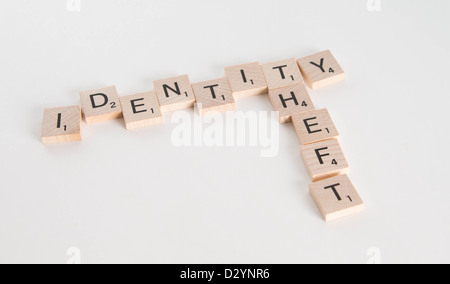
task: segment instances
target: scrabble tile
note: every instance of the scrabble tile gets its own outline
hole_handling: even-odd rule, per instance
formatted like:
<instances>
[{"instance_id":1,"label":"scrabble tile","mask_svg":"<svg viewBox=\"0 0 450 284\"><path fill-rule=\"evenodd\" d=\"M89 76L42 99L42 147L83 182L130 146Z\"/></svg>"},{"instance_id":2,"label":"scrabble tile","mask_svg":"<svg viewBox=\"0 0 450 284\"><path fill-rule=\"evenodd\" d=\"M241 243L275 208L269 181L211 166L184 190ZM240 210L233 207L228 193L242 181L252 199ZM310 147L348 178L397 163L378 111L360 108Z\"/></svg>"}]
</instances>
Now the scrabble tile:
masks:
<instances>
[{"instance_id":1,"label":"scrabble tile","mask_svg":"<svg viewBox=\"0 0 450 284\"><path fill-rule=\"evenodd\" d=\"M192 85L197 102L197 103L202 105L201 109L199 108L201 115L205 115L209 112L214 111L224 112L234 110L236 106L228 80L228 78L223 78L197 83Z\"/></svg>"},{"instance_id":2,"label":"scrabble tile","mask_svg":"<svg viewBox=\"0 0 450 284\"><path fill-rule=\"evenodd\" d=\"M81 140L81 110L80 106L71 106L69 107L65 107L46 109L44 111L41 136L42 143L47 144L62 143L66 142L79 141Z\"/></svg>"},{"instance_id":3,"label":"scrabble tile","mask_svg":"<svg viewBox=\"0 0 450 284\"><path fill-rule=\"evenodd\" d=\"M265 76L268 86L269 91L272 90L286 87L304 83L303 78L300 71L295 59L288 59L284 60L265 64L262 65L263 72Z\"/></svg>"},{"instance_id":4,"label":"scrabble tile","mask_svg":"<svg viewBox=\"0 0 450 284\"><path fill-rule=\"evenodd\" d=\"M301 152L303 159L312 179L314 182L331 177L347 173L349 168L347 161L338 141L334 139L324 141L312 144L301 146Z\"/></svg>"},{"instance_id":5,"label":"scrabble tile","mask_svg":"<svg viewBox=\"0 0 450 284\"><path fill-rule=\"evenodd\" d=\"M292 116L301 113L315 109L312 101L304 84L303 83L292 86L284 88L269 91L269 97L273 106L275 111L280 111L280 123L286 123L292 121Z\"/></svg>"},{"instance_id":6,"label":"scrabble tile","mask_svg":"<svg viewBox=\"0 0 450 284\"><path fill-rule=\"evenodd\" d=\"M335 177L311 184L309 188L311 195L319 209L325 220L328 222L364 211L364 203L347 175L341 175L336 177Z\"/></svg>"},{"instance_id":7,"label":"scrabble tile","mask_svg":"<svg viewBox=\"0 0 450 284\"><path fill-rule=\"evenodd\" d=\"M183 75L176 77L154 81L154 86L155 90L160 106L162 113L170 112L194 107L195 101L195 97L192 88L190 80L188 75Z\"/></svg>"},{"instance_id":8,"label":"scrabble tile","mask_svg":"<svg viewBox=\"0 0 450 284\"><path fill-rule=\"evenodd\" d=\"M305 79L309 85L312 89L317 89L341 81L345 80L346 76L343 70L330 51L327 50L322 52L302 58L297 61L303 75Z\"/></svg>"},{"instance_id":9,"label":"scrabble tile","mask_svg":"<svg viewBox=\"0 0 450 284\"><path fill-rule=\"evenodd\" d=\"M326 140L335 138L339 138L339 134L327 109L322 109L320 110L313 110L294 115L292 119L293 121L294 127L302 145L310 144Z\"/></svg>"},{"instance_id":10,"label":"scrabble tile","mask_svg":"<svg viewBox=\"0 0 450 284\"><path fill-rule=\"evenodd\" d=\"M268 90L266 80L259 62L254 62L256 63L252 63L229 67L225 67L225 72L228 79L235 99L240 98L265 94L267 94Z\"/></svg>"},{"instance_id":11,"label":"scrabble tile","mask_svg":"<svg viewBox=\"0 0 450 284\"><path fill-rule=\"evenodd\" d=\"M105 88L80 92L80 96L83 113L87 124L99 123L104 121L116 119L122 117L122 111L118 94L115 86Z\"/></svg>"},{"instance_id":12,"label":"scrabble tile","mask_svg":"<svg viewBox=\"0 0 450 284\"><path fill-rule=\"evenodd\" d=\"M163 123L163 119L161 111L159 105L158 101L154 92L147 92L143 93L137 94L121 97L120 100L121 104L126 127L128 130L146 127Z\"/></svg>"}]
</instances>

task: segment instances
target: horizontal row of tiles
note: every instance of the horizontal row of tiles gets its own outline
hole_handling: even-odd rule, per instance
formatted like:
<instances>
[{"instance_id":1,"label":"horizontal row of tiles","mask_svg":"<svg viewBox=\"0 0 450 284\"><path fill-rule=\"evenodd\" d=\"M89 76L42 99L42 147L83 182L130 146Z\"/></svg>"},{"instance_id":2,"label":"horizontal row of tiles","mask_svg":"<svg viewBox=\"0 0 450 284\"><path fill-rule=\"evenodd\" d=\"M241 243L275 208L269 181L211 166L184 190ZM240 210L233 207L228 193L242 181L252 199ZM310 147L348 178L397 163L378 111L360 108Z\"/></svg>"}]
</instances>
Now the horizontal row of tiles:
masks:
<instances>
[{"instance_id":1,"label":"horizontal row of tiles","mask_svg":"<svg viewBox=\"0 0 450 284\"><path fill-rule=\"evenodd\" d=\"M297 60L289 59L261 65L257 62L225 68L226 77L193 84L192 85L187 74L154 82L154 91L119 97L115 86L80 92L81 106L45 109L41 140L46 144L81 140L81 110L83 113L87 124L116 119L123 116L127 129L134 129L163 123L162 113L193 107L196 102L199 106L200 115L213 111L223 112L235 109L235 99L268 93L274 109L280 113L280 123L292 122L302 145L301 152L304 161L314 183L310 187L310 192L326 221L330 221L363 210L364 204L347 175L349 167L338 141L339 134L327 109L316 110L304 83L304 78L313 90L345 79L345 74L329 50Z\"/></svg>"}]
</instances>

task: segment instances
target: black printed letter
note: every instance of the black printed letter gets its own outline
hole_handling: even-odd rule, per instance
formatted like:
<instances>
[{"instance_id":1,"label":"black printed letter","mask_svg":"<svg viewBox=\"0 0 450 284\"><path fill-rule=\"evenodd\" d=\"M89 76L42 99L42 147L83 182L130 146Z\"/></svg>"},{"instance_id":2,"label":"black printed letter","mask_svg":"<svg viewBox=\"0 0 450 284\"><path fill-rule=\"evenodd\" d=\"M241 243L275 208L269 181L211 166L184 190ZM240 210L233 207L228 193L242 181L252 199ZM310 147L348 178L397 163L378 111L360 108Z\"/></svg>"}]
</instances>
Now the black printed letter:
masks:
<instances>
[{"instance_id":1,"label":"black printed letter","mask_svg":"<svg viewBox=\"0 0 450 284\"><path fill-rule=\"evenodd\" d=\"M286 78L284 73L283 68L286 68L287 66L288 65L285 65L281 66L273 67L274 71L275 69L279 69L281 76L283 80Z\"/></svg>"},{"instance_id":2,"label":"black printed letter","mask_svg":"<svg viewBox=\"0 0 450 284\"><path fill-rule=\"evenodd\" d=\"M57 126L58 129L61 128L61 124L62 114L60 113L58 113Z\"/></svg>"},{"instance_id":3,"label":"black printed letter","mask_svg":"<svg viewBox=\"0 0 450 284\"><path fill-rule=\"evenodd\" d=\"M323 159L322 158L327 156L331 156L330 155L329 153L325 154L321 154L320 151L326 150L329 148L327 147L323 148L317 149L315 151L321 165L325 164L324 163Z\"/></svg>"},{"instance_id":4,"label":"black printed letter","mask_svg":"<svg viewBox=\"0 0 450 284\"><path fill-rule=\"evenodd\" d=\"M325 73L325 71L323 67L324 59L325 58L322 58L319 66L318 64L317 64L313 62L311 62L309 63L321 69L322 72Z\"/></svg>"},{"instance_id":5,"label":"black printed letter","mask_svg":"<svg viewBox=\"0 0 450 284\"><path fill-rule=\"evenodd\" d=\"M339 201L341 201L342 200L336 189L336 187L340 186L340 184L336 184L323 188L326 189L332 189L338 200Z\"/></svg>"},{"instance_id":6,"label":"black printed letter","mask_svg":"<svg viewBox=\"0 0 450 284\"><path fill-rule=\"evenodd\" d=\"M294 101L295 105L297 105L298 107L299 104L294 92L291 92L291 95L292 97L288 99L284 99L282 94L279 95L279 97L282 103L284 108L287 108L287 106L286 102L292 100Z\"/></svg>"},{"instance_id":7,"label":"black printed letter","mask_svg":"<svg viewBox=\"0 0 450 284\"><path fill-rule=\"evenodd\" d=\"M304 122L305 125L309 134L313 134L315 133L322 132L321 128L320 130L316 130L312 131L311 128L311 127L319 125L318 123L310 124L307 122L311 120L315 120L318 118L314 117L313 118L305 119Z\"/></svg>"},{"instance_id":8,"label":"black printed letter","mask_svg":"<svg viewBox=\"0 0 450 284\"><path fill-rule=\"evenodd\" d=\"M92 108L99 108L104 106L107 105L108 101L109 101L107 96L104 94L100 93L98 94L94 94L90 96L90 97ZM95 97L97 97L98 96L103 97L104 101L104 103L99 105L97 105L95 101Z\"/></svg>"},{"instance_id":9,"label":"black printed letter","mask_svg":"<svg viewBox=\"0 0 450 284\"><path fill-rule=\"evenodd\" d=\"M205 85L204 89L208 89L208 87L211 91L211 92L213 99L214 99L218 98L216 96L215 89L213 89L219 86L217 83L216 85L206 86Z\"/></svg>"},{"instance_id":10,"label":"black printed letter","mask_svg":"<svg viewBox=\"0 0 450 284\"><path fill-rule=\"evenodd\" d=\"M240 70L242 77L244 83L247 83L247 80L244 70Z\"/></svg>"},{"instance_id":11,"label":"black printed letter","mask_svg":"<svg viewBox=\"0 0 450 284\"><path fill-rule=\"evenodd\" d=\"M169 93L168 91L170 90L178 95L181 95L181 92L179 86L177 82L173 83L175 84L175 89L174 89L169 86L165 84L163 86L166 97L169 98Z\"/></svg>"},{"instance_id":12,"label":"black printed letter","mask_svg":"<svg viewBox=\"0 0 450 284\"><path fill-rule=\"evenodd\" d=\"M134 114L143 113L148 111L146 110L142 110L138 111L137 108L138 107L146 106L143 104L136 105L135 102L142 101L145 99L143 98L142 98L140 99L131 100L131 104L133 111Z\"/></svg>"}]
</instances>

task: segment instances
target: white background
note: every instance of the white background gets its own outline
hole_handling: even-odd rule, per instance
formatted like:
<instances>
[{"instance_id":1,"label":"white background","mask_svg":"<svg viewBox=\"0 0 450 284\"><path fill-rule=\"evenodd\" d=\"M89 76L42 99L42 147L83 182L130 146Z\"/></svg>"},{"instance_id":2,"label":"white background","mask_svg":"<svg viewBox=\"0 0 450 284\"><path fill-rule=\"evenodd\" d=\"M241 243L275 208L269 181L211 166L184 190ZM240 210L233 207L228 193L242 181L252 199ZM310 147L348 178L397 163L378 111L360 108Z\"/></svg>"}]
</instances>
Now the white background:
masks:
<instances>
[{"instance_id":1,"label":"white background","mask_svg":"<svg viewBox=\"0 0 450 284\"><path fill-rule=\"evenodd\" d=\"M381 258L382 263L413 263L450 262L450 197L448 179L450 164L448 126L450 51L449 26L450 1L381 0L381 12L370 12L366 0L275 1L257 0L205 1L81 0L81 12L69 12L63 0L40 1L3 1L0 5L0 82L2 137L0 141L0 263L66 263L70 258L66 251L73 246L80 250L82 263L361 263ZM299 142L291 125L282 125L280 131L280 154L274 158L260 158L260 148L176 148L171 141L171 133L175 126L167 115L165 126L127 132L121 120L83 127L83 142L44 147L40 142L40 126L44 108L79 104L78 91L116 84L120 95L150 90L154 80L187 73L193 82L221 77L225 66L256 61L263 63L293 57L297 58L330 48L349 76L346 82L310 93L317 108L328 107L341 134L341 143L351 166L351 178L368 206L365 213L328 224L323 221L307 190L310 180L299 154ZM237 101L238 110L272 110L267 95ZM368 255L369 248L377 248L381 254Z\"/></svg>"}]
</instances>

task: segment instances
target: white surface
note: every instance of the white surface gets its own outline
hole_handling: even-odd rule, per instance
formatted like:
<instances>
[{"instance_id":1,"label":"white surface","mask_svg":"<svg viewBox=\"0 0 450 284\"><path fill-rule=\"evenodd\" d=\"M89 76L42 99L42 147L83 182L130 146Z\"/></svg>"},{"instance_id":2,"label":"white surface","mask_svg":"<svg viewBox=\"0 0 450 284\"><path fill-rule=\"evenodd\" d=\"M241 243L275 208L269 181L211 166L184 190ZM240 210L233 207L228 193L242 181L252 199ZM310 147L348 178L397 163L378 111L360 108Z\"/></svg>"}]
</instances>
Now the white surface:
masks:
<instances>
[{"instance_id":1,"label":"white surface","mask_svg":"<svg viewBox=\"0 0 450 284\"><path fill-rule=\"evenodd\" d=\"M65 1L3 1L0 8L0 78L2 137L0 144L0 263L67 263L66 251L73 246L81 250L81 263L343 263L367 263L371 247L379 248L383 263L450 262L450 212L448 127L450 46L449 32L450 1L381 0L381 12L369 12L365 0L327 1L236 1L196 1L81 0L81 12L68 12ZM149 90L153 80L188 73L193 82L222 76L224 66L255 61L263 62L307 55L325 49L331 49L349 75L346 82L311 93L316 107L328 107L341 134L341 143L351 166L351 178L368 206L365 214L325 225L307 190L310 181L299 154L299 143L291 125L283 125L280 130L280 154L274 158L260 158L259 148L175 148L170 139L174 126L167 115L165 126L128 133L120 120L83 128L83 143L44 147L39 140L43 108L78 104L78 91L116 84L121 95ZM263 96L238 101L239 110L272 110L268 98Z\"/></svg>"}]
</instances>

